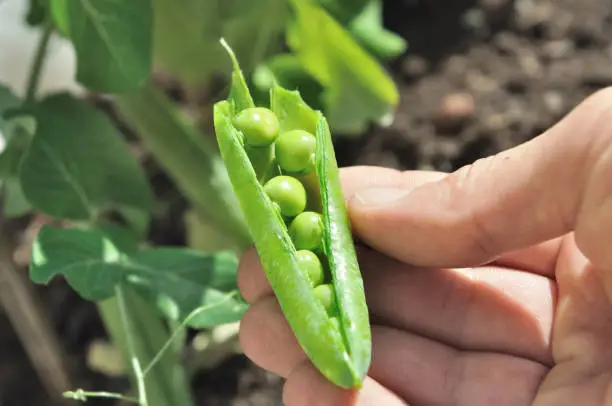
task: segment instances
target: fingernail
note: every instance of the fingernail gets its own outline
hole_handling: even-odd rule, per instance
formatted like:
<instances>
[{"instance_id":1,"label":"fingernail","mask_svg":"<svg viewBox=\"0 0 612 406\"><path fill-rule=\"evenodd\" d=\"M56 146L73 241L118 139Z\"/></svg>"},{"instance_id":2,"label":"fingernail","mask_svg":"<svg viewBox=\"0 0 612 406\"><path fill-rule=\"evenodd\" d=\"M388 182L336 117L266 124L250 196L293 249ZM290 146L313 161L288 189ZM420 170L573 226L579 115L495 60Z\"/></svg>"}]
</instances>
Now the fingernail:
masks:
<instances>
[{"instance_id":1,"label":"fingernail","mask_svg":"<svg viewBox=\"0 0 612 406\"><path fill-rule=\"evenodd\" d=\"M388 204L403 198L408 195L411 191L410 189L390 188L372 188L359 191L355 193L355 199L361 204L367 206L375 206Z\"/></svg>"}]
</instances>

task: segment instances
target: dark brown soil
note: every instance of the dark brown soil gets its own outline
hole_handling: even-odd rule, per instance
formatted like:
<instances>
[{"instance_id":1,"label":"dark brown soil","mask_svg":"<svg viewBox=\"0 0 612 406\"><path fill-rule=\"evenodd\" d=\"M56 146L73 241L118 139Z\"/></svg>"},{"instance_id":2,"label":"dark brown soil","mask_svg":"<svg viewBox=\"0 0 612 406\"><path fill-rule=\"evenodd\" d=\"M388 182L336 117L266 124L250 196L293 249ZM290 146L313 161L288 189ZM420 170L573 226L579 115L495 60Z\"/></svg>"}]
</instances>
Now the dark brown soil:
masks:
<instances>
[{"instance_id":1,"label":"dark brown soil","mask_svg":"<svg viewBox=\"0 0 612 406\"><path fill-rule=\"evenodd\" d=\"M450 171L475 160L530 139L545 130L592 92L612 83L612 1L602 0L386 0L387 25L410 41L407 55L394 62L391 70L400 85L402 100L395 123L388 128L374 128L360 139L337 139L337 154L341 165L369 164L406 169L431 169ZM93 390L123 390L126 382L112 380L88 370L85 363L85 353L89 342L105 335L93 305L80 301L60 280L47 287L38 289L61 337L71 365L80 376L78 384ZM199 406L280 405L282 381L262 371L241 356L236 356L212 371L197 376L194 381ZM4 314L0 312L0 405L44 406L50 404ZM163 235L166 243L179 243L182 237L169 220L160 219L156 225L156 234ZM90 404L112 404L108 402L91 402Z\"/></svg>"}]
</instances>

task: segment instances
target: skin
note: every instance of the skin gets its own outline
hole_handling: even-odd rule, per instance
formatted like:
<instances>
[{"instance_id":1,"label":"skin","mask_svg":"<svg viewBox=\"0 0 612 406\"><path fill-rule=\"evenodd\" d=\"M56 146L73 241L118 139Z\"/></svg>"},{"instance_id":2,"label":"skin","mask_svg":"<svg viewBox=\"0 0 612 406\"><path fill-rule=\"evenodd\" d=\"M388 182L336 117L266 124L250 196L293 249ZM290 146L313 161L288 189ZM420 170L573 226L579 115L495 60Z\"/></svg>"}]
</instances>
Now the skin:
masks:
<instances>
[{"instance_id":1,"label":"skin","mask_svg":"<svg viewBox=\"0 0 612 406\"><path fill-rule=\"evenodd\" d=\"M428 172L402 172L376 167L354 167L341 170L342 183L355 235L359 242L359 255L373 327L373 357L369 375L360 391L351 391L332 386L306 360L282 315L252 249L243 256L239 271L239 286L246 300L253 304L241 323L240 340L246 355L258 365L287 379L282 397L287 406L315 405L402 405L591 406L612 405L612 89L605 89L590 97L554 127L529 142L469 165L451 174Z\"/></svg>"}]
</instances>

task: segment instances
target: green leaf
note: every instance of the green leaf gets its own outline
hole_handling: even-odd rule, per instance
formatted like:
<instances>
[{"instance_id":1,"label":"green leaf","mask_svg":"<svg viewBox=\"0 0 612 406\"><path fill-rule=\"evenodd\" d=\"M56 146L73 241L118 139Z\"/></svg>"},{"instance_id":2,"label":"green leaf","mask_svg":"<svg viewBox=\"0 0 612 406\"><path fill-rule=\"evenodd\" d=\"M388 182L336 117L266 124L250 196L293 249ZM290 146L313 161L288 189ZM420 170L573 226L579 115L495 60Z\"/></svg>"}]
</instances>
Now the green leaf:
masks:
<instances>
[{"instance_id":1,"label":"green leaf","mask_svg":"<svg viewBox=\"0 0 612 406\"><path fill-rule=\"evenodd\" d=\"M34 107L34 115L37 121L37 131L23 159L20 176L25 196L35 208L51 216L76 221L94 221L103 210L116 209L125 217L140 234L144 231L152 205L152 194L143 169L129 150L128 146L110 120L102 113L85 102L63 93L47 98Z\"/></svg>"},{"instance_id":2,"label":"green leaf","mask_svg":"<svg viewBox=\"0 0 612 406\"><path fill-rule=\"evenodd\" d=\"M288 43L300 59L306 70L316 78L326 89L324 95L325 113L334 131L346 134L356 134L366 130L371 121L382 123L387 121L392 116L399 101L399 95L394 82L378 63L352 39L351 35L323 9L307 0L292 0L296 13L295 23L288 30Z\"/></svg>"},{"instance_id":3,"label":"green leaf","mask_svg":"<svg viewBox=\"0 0 612 406\"><path fill-rule=\"evenodd\" d=\"M188 249L169 247L143 251L130 257L131 273L126 279L133 284L157 295L158 305L166 316L172 319L181 320L188 316L192 311L202 306L207 306L207 310L200 313L189 322L190 326L200 328L210 327L239 320L247 305L237 297L227 298L228 293L236 290L236 274L238 263L236 255L221 251L211 255Z\"/></svg>"},{"instance_id":4,"label":"green leaf","mask_svg":"<svg viewBox=\"0 0 612 406\"><path fill-rule=\"evenodd\" d=\"M48 226L44 226L37 236L33 244L30 268L30 277L34 283L47 284L55 275L64 275L70 285L74 289L85 299L95 301L106 299L114 295L115 285L121 281L124 275L122 266L123 254L119 250L105 234L94 230L70 229L58 229Z\"/></svg>"},{"instance_id":5,"label":"green leaf","mask_svg":"<svg viewBox=\"0 0 612 406\"><path fill-rule=\"evenodd\" d=\"M33 26L37 26L42 24L45 20L48 10L47 11L48 1L46 0L29 0L29 7L25 19L28 25Z\"/></svg>"},{"instance_id":6,"label":"green leaf","mask_svg":"<svg viewBox=\"0 0 612 406\"><path fill-rule=\"evenodd\" d=\"M154 45L156 63L162 68L177 76L188 85L208 84L213 73L224 71L230 68L224 51L219 42L219 38L225 38L232 44L243 63L252 68L258 63L273 49L284 29L288 16L287 0L258 0L256 4L251 0L153 0L155 10Z\"/></svg>"},{"instance_id":7,"label":"green leaf","mask_svg":"<svg viewBox=\"0 0 612 406\"><path fill-rule=\"evenodd\" d=\"M322 110L321 97L324 89L316 80L313 76L308 73L298 57L292 54L285 53L275 55L271 57L262 64L257 67L252 78L253 84L258 92L258 97L265 100L264 103L269 104L269 94L275 83L280 86L286 89L297 90L305 102L314 109Z\"/></svg>"},{"instance_id":8,"label":"green leaf","mask_svg":"<svg viewBox=\"0 0 612 406\"><path fill-rule=\"evenodd\" d=\"M339 22L344 25L348 24L351 20L361 13L368 3L373 0L316 0L323 7Z\"/></svg>"},{"instance_id":9,"label":"green leaf","mask_svg":"<svg viewBox=\"0 0 612 406\"><path fill-rule=\"evenodd\" d=\"M219 1L181 0L153 0L155 12L154 37L154 53L156 64L177 77L188 85L197 85L206 82L212 72L227 63L222 54L222 49L218 42L221 32L222 21L219 17Z\"/></svg>"},{"instance_id":10,"label":"green leaf","mask_svg":"<svg viewBox=\"0 0 612 406\"><path fill-rule=\"evenodd\" d=\"M351 33L362 46L370 53L383 60L390 59L398 56L405 52L407 48L406 41L394 33L385 29L383 25L382 5L382 0L370 0L369 2L358 15L349 22L348 28Z\"/></svg>"},{"instance_id":11,"label":"green leaf","mask_svg":"<svg viewBox=\"0 0 612 406\"><path fill-rule=\"evenodd\" d=\"M217 242L227 248L233 247L240 252L252 243L236 198L232 190L226 169L214 140L200 133L195 126L187 121L176 106L155 86L146 86L136 92L123 95L116 98L116 104L123 119L140 138L186 198L194 205L201 220L209 224L215 229Z\"/></svg>"},{"instance_id":12,"label":"green leaf","mask_svg":"<svg viewBox=\"0 0 612 406\"><path fill-rule=\"evenodd\" d=\"M107 0L52 0L52 12L56 23L62 31L67 31L74 45L77 56L77 80L91 89L100 92L119 93L135 89L143 85L150 76L152 64L153 11L151 0L131 0L127 1Z\"/></svg>"},{"instance_id":13,"label":"green leaf","mask_svg":"<svg viewBox=\"0 0 612 406\"><path fill-rule=\"evenodd\" d=\"M4 200L4 214L7 218L18 217L22 216L28 213L32 210L32 206L24 195L19 179L15 177L11 177L5 181L3 186Z\"/></svg>"},{"instance_id":14,"label":"green leaf","mask_svg":"<svg viewBox=\"0 0 612 406\"><path fill-rule=\"evenodd\" d=\"M1 84L0 85L0 134L6 139L11 134L9 120L4 118L4 114L8 111L17 107L22 103L17 96L15 96L9 88Z\"/></svg>"},{"instance_id":15,"label":"green leaf","mask_svg":"<svg viewBox=\"0 0 612 406\"><path fill-rule=\"evenodd\" d=\"M132 388L138 388L138 395L146 394L146 406L194 406L191 395L188 376L182 364L178 351L168 351L158 357L158 353L163 349L171 335L166 325L150 302L130 286L124 284L116 287L116 296L98 303L98 309L106 330L115 346L121 349L124 360L131 379ZM135 372L134 363L140 364L140 369L148 369L142 378ZM147 368L153 360L158 360L152 368Z\"/></svg>"},{"instance_id":16,"label":"green leaf","mask_svg":"<svg viewBox=\"0 0 612 406\"><path fill-rule=\"evenodd\" d=\"M50 0L50 7L51 17L57 31L62 35L68 38L69 34L69 1L75 1L73 0Z\"/></svg>"},{"instance_id":17,"label":"green leaf","mask_svg":"<svg viewBox=\"0 0 612 406\"><path fill-rule=\"evenodd\" d=\"M3 214L8 218L21 216L30 211L32 207L23 192L19 178L19 170L21 162L29 140L27 134L20 134L21 130L26 131L21 127L15 126L14 131L10 131L10 137L6 146L0 155L0 184L2 189L3 201Z\"/></svg>"},{"instance_id":18,"label":"green leaf","mask_svg":"<svg viewBox=\"0 0 612 406\"><path fill-rule=\"evenodd\" d=\"M23 154L27 147L34 127L32 117L20 116L9 119L3 117L6 112L13 110L21 106L21 101L11 93L9 89L0 85L0 134L4 139L5 144L4 148L0 154L0 184L2 189L3 199L3 212L6 217L18 217L25 214L31 210L31 206L25 197L19 180L18 173L19 167Z\"/></svg>"},{"instance_id":19,"label":"green leaf","mask_svg":"<svg viewBox=\"0 0 612 406\"><path fill-rule=\"evenodd\" d=\"M271 53L280 51L282 44L282 36L290 16L290 7L286 0L248 0L234 0L234 9L242 9L241 13L235 13L228 17L223 27L222 36L231 46L238 59L243 70L250 72Z\"/></svg>"},{"instance_id":20,"label":"green leaf","mask_svg":"<svg viewBox=\"0 0 612 406\"><path fill-rule=\"evenodd\" d=\"M234 254L225 251L211 254L181 248L163 247L131 252L122 251L114 242L116 234L111 238L105 231L93 229L62 229L45 226L39 233L34 243L30 268L30 277L35 283L46 284L56 275L63 275L71 286L85 299L97 301L113 297L116 284L125 281L145 295L155 298L159 309L166 317L176 320L182 320L199 307L207 306L206 310L198 313L188 324L193 327L202 328L239 320L248 306L237 296L230 293L236 292L236 273L238 262Z\"/></svg>"}]
</instances>

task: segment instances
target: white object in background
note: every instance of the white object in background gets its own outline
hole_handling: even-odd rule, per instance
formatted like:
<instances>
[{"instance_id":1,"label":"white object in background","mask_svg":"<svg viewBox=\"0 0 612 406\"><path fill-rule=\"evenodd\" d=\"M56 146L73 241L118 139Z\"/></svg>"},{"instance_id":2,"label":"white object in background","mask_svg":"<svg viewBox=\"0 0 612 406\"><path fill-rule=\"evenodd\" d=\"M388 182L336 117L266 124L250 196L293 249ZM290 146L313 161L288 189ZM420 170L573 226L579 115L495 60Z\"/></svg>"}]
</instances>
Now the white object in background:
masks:
<instances>
[{"instance_id":1,"label":"white object in background","mask_svg":"<svg viewBox=\"0 0 612 406\"><path fill-rule=\"evenodd\" d=\"M17 96L24 97L27 85L27 79L33 58L35 54L41 34L41 30L27 25L25 18L29 5L29 0L0 0L0 83L9 87ZM39 83L38 96L60 91L67 91L78 94L83 92L82 87L75 81L76 59L72 44L67 40L53 34L47 49L47 55Z\"/></svg>"}]
</instances>

